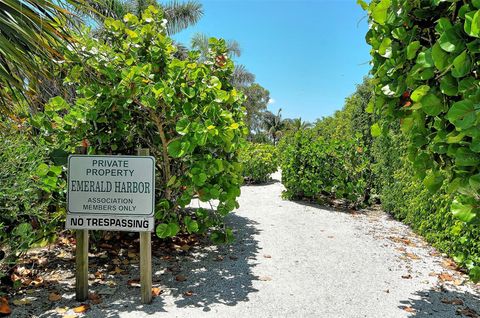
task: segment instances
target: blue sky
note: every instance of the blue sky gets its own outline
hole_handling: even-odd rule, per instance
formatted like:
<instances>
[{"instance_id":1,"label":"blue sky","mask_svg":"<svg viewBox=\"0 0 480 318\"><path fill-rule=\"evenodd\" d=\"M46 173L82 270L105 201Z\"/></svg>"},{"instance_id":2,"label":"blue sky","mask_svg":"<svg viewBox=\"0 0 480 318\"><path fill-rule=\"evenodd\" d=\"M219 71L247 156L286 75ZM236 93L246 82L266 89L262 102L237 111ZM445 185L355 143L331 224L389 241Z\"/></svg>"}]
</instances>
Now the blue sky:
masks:
<instances>
[{"instance_id":1,"label":"blue sky","mask_svg":"<svg viewBox=\"0 0 480 318\"><path fill-rule=\"evenodd\" d=\"M364 39L368 27L365 14L354 0L314 0L310 1L236 0L200 0L204 7L204 17L197 25L177 34L174 38L188 45L193 34L200 32L212 36L235 40L241 44L242 56L236 59L238 63L244 64L248 70L255 74L258 83L269 90L272 100L269 109L275 111L280 107L284 117L301 117L305 120L310 121L333 114L334 111L342 108L345 98L355 91L355 87L369 71L369 49Z\"/></svg>"}]
</instances>

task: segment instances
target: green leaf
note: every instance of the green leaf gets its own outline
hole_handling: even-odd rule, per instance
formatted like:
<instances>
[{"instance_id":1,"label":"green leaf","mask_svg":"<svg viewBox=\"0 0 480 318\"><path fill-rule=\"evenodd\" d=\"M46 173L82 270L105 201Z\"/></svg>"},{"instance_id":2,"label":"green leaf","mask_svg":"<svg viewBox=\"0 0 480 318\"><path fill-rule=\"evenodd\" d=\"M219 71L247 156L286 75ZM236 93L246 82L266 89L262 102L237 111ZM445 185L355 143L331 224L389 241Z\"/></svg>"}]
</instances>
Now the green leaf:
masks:
<instances>
[{"instance_id":1,"label":"green leaf","mask_svg":"<svg viewBox=\"0 0 480 318\"><path fill-rule=\"evenodd\" d=\"M202 172L202 173L195 175L193 175L192 180L196 186L202 186L205 182L207 180L207 176L206 174Z\"/></svg>"},{"instance_id":2,"label":"green leaf","mask_svg":"<svg viewBox=\"0 0 480 318\"><path fill-rule=\"evenodd\" d=\"M181 140L177 139L175 140L174 140L169 143L167 148L168 152L169 155L174 158L179 158L185 155L186 154L186 150L184 149L184 145Z\"/></svg>"},{"instance_id":3,"label":"green leaf","mask_svg":"<svg viewBox=\"0 0 480 318\"><path fill-rule=\"evenodd\" d=\"M382 130L378 123L374 123L371 127L371 133L372 137L377 137L381 135L382 131Z\"/></svg>"},{"instance_id":4,"label":"green leaf","mask_svg":"<svg viewBox=\"0 0 480 318\"><path fill-rule=\"evenodd\" d=\"M169 237L169 233L170 233L168 226L168 224L162 223L163 224L159 224L156 229L156 233L159 238L164 238Z\"/></svg>"},{"instance_id":5,"label":"green leaf","mask_svg":"<svg viewBox=\"0 0 480 318\"><path fill-rule=\"evenodd\" d=\"M419 53L416 62L417 64L424 68L429 68L434 66L434 63L432 55L432 50L430 49L428 49L424 51Z\"/></svg>"},{"instance_id":6,"label":"green leaf","mask_svg":"<svg viewBox=\"0 0 480 318\"><path fill-rule=\"evenodd\" d=\"M176 127L176 131L181 134L185 134L188 133L188 129L190 125L190 120L189 122L188 118L183 118L178 121L177 122Z\"/></svg>"},{"instance_id":7,"label":"green leaf","mask_svg":"<svg viewBox=\"0 0 480 318\"><path fill-rule=\"evenodd\" d=\"M69 109L69 105L62 97L58 96L51 98L47 104L45 106L45 111L58 111L62 110Z\"/></svg>"},{"instance_id":8,"label":"green leaf","mask_svg":"<svg viewBox=\"0 0 480 318\"><path fill-rule=\"evenodd\" d=\"M62 172L62 166L51 166L49 170L57 176L59 176Z\"/></svg>"},{"instance_id":9,"label":"green leaf","mask_svg":"<svg viewBox=\"0 0 480 318\"><path fill-rule=\"evenodd\" d=\"M442 33L439 39L439 44L441 48L447 52L453 52L458 51L464 47L464 43L462 38L456 28L452 27L452 28L448 29Z\"/></svg>"},{"instance_id":10,"label":"green leaf","mask_svg":"<svg viewBox=\"0 0 480 318\"><path fill-rule=\"evenodd\" d=\"M453 67L451 73L453 77L458 78L463 77L470 73L472 65L472 63L469 55L468 55L466 50L454 59L453 63Z\"/></svg>"},{"instance_id":11,"label":"green leaf","mask_svg":"<svg viewBox=\"0 0 480 318\"><path fill-rule=\"evenodd\" d=\"M50 154L50 158L56 166L57 165L66 165L68 161L68 157L69 153L61 149L54 149Z\"/></svg>"},{"instance_id":12,"label":"green leaf","mask_svg":"<svg viewBox=\"0 0 480 318\"><path fill-rule=\"evenodd\" d=\"M477 115L476 114L476 110L474 105L471 100L463 100L453 104L447 114L446 117L451 123L455 125L458 130L463 130L467 129L471 127L475 124Z\"/></svg>"},{"instance_id":13,"label":"green leaf","mask_svg":"<svg viewBox=\"0 0 480 318\"><path fill-rule=\"evenodd\" d=\"M386 58L390 58L392 55L392 48L391 46L392 42L390 38L384 37L382 41L378 50L378 53L382 56Z\"/></svg>"},{"instance_id":14,"label":"green leaf","mask_svg":"<svg viewBox=\"0 0 480 318\"><path fill-rule=\"evenodd\" d=\"M472 220L476 218L476 213L473 212L473 206L460 203L456 198L452 203L451 207L451 211L454 216L458 219L464 222L468 223L472 221Z\"/></svg>"},{"instance_id":15,"label":"green leaf","mask_svg":"<svg viewBox=\"0 0 480 318\"><path fill-rule=\"evenodd\" d=\"M199 231L199 226L197 221L193 220L192 219L190 216L186 216L184 219L184 222L186 226L187 230L190 234L195 233Z\"/></svg>"},{"instance_id":16,"label":"green leaf","mask_svg":"<svg viewBox=\"0 0 480 318\"><path fill-rule=\"evenodd\" d=\"M411 97L412 101L417 102L418 102L429 92L430 88L428 85L421 85L415 89L411 95Z\"/></svg>"},{"instance_id":17,"label":"green leaf","mask_svg":"<svg viewBox=\"0 0 480 318\"><path fill-rule=\"evenodd\" d=\"M468 15L471 13L467 13L465 19L465 31L471 36L476 37L480 37L480 10L478 10L472 15Z\"/></svg>"},{"instance_id":18,"label":"green leaf","mask_svg":"<svg viewBox=\"0 0 480 318\"><path fill-rule=\"evenodd\" d=\"M178 225L178 224L171 222L167 224L165 223L159 224L156 229L156 233L159 238L162 238L173 237L178 233L180 229Z\"/></svg>"},{"instance_id":19,"label":"green leaf","mask_svg":"<svg viewBox=\"0 0 480 318\"><path fill-rule=\"evenodd\" d=\"M469 179L469 183L471 187L472 187L474 191L476 191L480 190L480 174L478 174L471 176Z\"/></svg>"},{"instance_id":20,"label":"green leaf","mask_svg":"<svg viewBox=\"0 0 480 318\"><path fill-rule=\"evenodd\" d=\"M411 60L415 58L418 50L421 46L420 42L418 41L413 41L415 42L411 42L407 47L407 59Z\"/></svg>"},{"instance_id":21,"label":"green leaf","mask_svg":"<svg viewBox=\"0 0 480 318\"><path fill-rule=\"evenodd\" d=\"M476 166L480 164L480 155L471 151L471 150L465 147L461 147L456 150L455 155L455 164L459 166L472 167Z\"/></svg>"},{"instance_id":22,"label":"green leaf","mask_svg":"<svg viewBox=\"0 0 480 318\"><path fill-rule=\"evenodd\" d=\"M371 10L371 15L374 21L381 25L384 25L387 19L388 14L388 10L391 4L391 0L381 0L379 3L374 6Z\"/></svg>"},{"instance_id":23,"label":"green leaf","mask_svg":"<svg viewBox=\"0 0 480 318\"><path fill-rule=\"evenodd\" d=\"M443 175L440 172L436 171L431 171L431 172L427 174L427 175L423 181L423 183L428 190L432 193L434 193L438 191L441 187L443 183L444 179Z\"/></svg>"},{"instance_id":24,"label":"green leaf","mask_svg":"<svg viewBox=\"0 0 480 318\"><path fill-rule=\"evenodd\" d=\"M442 112L443 108L443 103L440 98L438 98L435 94L429 93L420 100L422 107L423 111L428 115L432 116L436 116L440 114Z\"/></svg>"},{"instance_id":25,"label":"green leaf","mask_svg":"<svg viewBox=\"0 0 480 318\"><path fill-rule=\"evenodd\" d=\"M445 70L448 66L449 64L448 62L449 54L444 51L440 46L438 42L432 47L432 57L434 64L437 69L441 71Z\"/></svg>"},{"instance_id":26,"label":"green leaf","mask_svg":"<svg viewBox=\"0 0 480 318\"><path fill-rule=\"evenodd\" d=\"M41 177L46 176L50 170L48 165L44 163L42 163L37 167L36 172L36 174Z\"/></svg>"},{"instance_id":27,"label":"green leaf","mask_svg":"<svg viewBox=\"0 0 480 318\"><path fill-rule=\"evenodd\" d=\"M458 93L458 83L456 79L452 76L450 74L446 74L440 81L440 89L442 93L448 96L456 96Z\"/></svg>"}]
</instances>

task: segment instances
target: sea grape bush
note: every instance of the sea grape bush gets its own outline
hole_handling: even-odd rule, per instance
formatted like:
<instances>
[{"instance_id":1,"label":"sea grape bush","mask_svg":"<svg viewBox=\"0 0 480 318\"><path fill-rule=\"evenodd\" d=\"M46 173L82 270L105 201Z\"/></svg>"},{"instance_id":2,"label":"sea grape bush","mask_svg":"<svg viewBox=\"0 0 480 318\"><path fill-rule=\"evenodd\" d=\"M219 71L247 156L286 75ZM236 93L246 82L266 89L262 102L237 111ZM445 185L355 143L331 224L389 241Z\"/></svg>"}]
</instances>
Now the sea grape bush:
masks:
<instances>
[{"instance_id":1,"label":"sea grape bush","mask_svg":"<svg viewBox=\"0 0 480 318\"><path fill-rule=\"evenodd\" d=\"M5 119L0 126L0 143L2 147L0 154L0 279L7 274L11 266L15 264L18 253L23 252L33 246L43 246L49 243L54 239L59 227L63 222L65 209L60 207L64 197L60 194L66 183L57 177L63 174L62 166L47 165L43 162L48 160L48 151L36 140L32 138L30 128L26 125L22 125Z\"/></svg>"},{"instance_id":2,"label":"sea grape bush","mask_svg":"<svg viewBox=\"0 0 480 318\"><path fill-rule=\"evenodd\" d=\"M349 139L326 139L315 129L306 129L284 137L280 143L281 157L282 182L286 188L284 195L288 198L302 198L320 201L325 197L343 199L355 206L363 205L366 197L368 172L367 168L369 163L365 154L365 150L359 134Z\"/></svg>"},{"instance_id":3,"label":"sea grape bush","mask_svg":"<svg viewBox=\"0 0 480 318\"><path fill-rule=\"evenodd\" d=\"M72 152L75 146L83 144L88 146L88 154L135 154L137 147L149 148L157 163L156 218L158 222L156 233L161 238L174 236L181 231L192 233L204 233L211 230L211 238L216 242L226 242L232 239L231 231L224 228L222 218L238 206L236 199L239 195L242 181L242 169L238 156L238 151L245 138L246 130L243 122L242 95L229 84L234 66L228 54L225 41L212 38L209 43L208 55L200 60L200 54L192 50L185 59L176 58L177 49L165 31L165 22L159 9L150 7L139 17L128 13L122 20L106 19L103 39L92 38L88 30L79 35L72 47L64 66L69 72L65 84L78 86L75 104L69 104L60 97L53 98L45 107L45 111L34 118L31 123L39 128L45 137L61 145L61 151ZM202 201L219 200L215 211L187 208L195 196Z\"/></svg>"},{"instance_id":4,"label":"sea grape bush","mask_svg":"<svg viewBox=\"0 0 480 318\"><path fill-rule=\"evenodd\" d=\"M275 146L269 144L253 143L249 142L242 150L240 154L240 160L243 166L243 175L247 183L263 183L268 181L273 173L277 171L278 167L278 154Z\"/></svg>"},{"instance_id":5,"label":"sea grape bush","mask_svg":"<svg viewBox=\"0 0 480 318\"><path fill-rule=\"evenodd\" d=\"M370 27L365 39L371 46L373 80L375 84L375 98L368 109L387 119L372 126L372 133L378 135L385 133L392 121L400 120L402 130L409 136L408 155L416 174L430 191L435 192L446 183L448 192L454 194L451 206L452 213L460 220L469 223L480 224L480 106L480 88L478 55L480 51L480 1L433 0L429 1L389 0L374 0L369 3L359 0L360 5L369 13Z\"/></svg>"},{"instance_id":6,"label":"sea grape bush","mask_svg":"<svg viewBox=\"0 0 480 318\"><path fill-rule=\"evenodd\" d=\"M422 182L418 182L418 177L414 176L413 165L404 155L408 144L405 134L400 131L398 123L392 125L387 133L375 138L371 150L376 163L372 167L375 178L376 187L381 199L382 208L390 213L396 218L408 224L418 233L422 235L435 246L452 257L461 266L469 270L470 277L475 281L480 281L480 229L476 224L464 222L454 217L450 210L450 205L454 195L448 191L448 184L444 183L436 193L432 194Z\"/></svg>"}]
</instances>

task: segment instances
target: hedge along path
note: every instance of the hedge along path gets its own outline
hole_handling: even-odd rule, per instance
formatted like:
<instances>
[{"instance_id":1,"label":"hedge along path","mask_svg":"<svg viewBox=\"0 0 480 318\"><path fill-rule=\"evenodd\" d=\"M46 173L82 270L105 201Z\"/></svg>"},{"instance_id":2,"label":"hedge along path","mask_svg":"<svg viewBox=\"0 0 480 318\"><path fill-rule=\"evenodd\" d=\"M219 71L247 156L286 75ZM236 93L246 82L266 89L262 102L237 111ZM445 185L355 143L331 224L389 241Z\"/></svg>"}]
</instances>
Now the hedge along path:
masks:
<instances>
[{"instance_id":1,"label":"hedge along path","mask_svg":"<svg viewBox=\"0 0 480 318\"><path fill-rule=\"evenodd\" d=\"M154 298L150 306L141 306L137 288L128 287L127 281L137 277L138 272L132 268L127 275L115 275L116 291L112 296L104 295L102 304L90 306L87 317L150 317L157 313L167 317L345 317L397 317L428 316L443 318L457 317L456 313L480 313L479 286L464 282L465 276L452 269L453 264L440 256L435 250L411 232L407 226L390 218L380 211L350 213L321 208L317 206L281 200L281 192L285 189L278 181L266 185L244 186L240 198L240 208L227 218L227 225L235 229L236 242L230 246L197 246L173 259L154 256L152 261L154 286L162 289L162 294ZM23 307L48 317L54 310L45 312L37 302L34 306ZM75 306L72 301L64 298L50 307ZM22 312L16 307L12 317L22 317ZM98 292L105 286L92 286L92 292ZM172 273L167 267L178 269ZM281 178L277 173L275 179Z\"/></svg>"}]
</instances>

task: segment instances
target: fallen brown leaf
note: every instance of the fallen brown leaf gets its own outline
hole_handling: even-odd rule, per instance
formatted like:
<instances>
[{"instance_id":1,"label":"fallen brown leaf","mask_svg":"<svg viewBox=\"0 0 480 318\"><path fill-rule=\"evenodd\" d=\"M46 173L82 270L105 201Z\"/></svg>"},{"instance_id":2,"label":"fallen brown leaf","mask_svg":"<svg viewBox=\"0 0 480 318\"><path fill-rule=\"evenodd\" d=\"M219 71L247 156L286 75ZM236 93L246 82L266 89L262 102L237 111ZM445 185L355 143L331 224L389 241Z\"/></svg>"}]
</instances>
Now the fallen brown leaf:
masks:
<instances>
[{"instance_id":1,"label":"fallen brown leaf","mask_svg":"<svg viewBox=\"0 0 480 318\"><path fill-rule=\"evenodd\" d=\"M92 303L96 305L96 304L100 304L102 301L101 296L98 294L94 292L93 292L89 294L88 298Z\"/></svg>"},{"instance_id":2,"label":"fallen brown leaf","mask_svg":"<svg viewBox=\"0 0 480 318\"><path fill-rule=\"evenodd\" d=\"M189 297L193 295L194 294L193 291L189 290L190 291L187 291L183 294L188 297Z\"/></svg>"},{"instance_id":3,"label":"fallen brown leaf","mask_svg":"<svg viewBox=\"0 0 480 318\"><path fill-rule=\"evenodd\" d=\"M415 311L415 309L411 307L404 307L403 310L410 313L414 313Z\"/></svg>"},{"instance_id":4,"label":"fallen brown leaf","mask_svg":"<svg viewBox=\"0 0 480 318\"><path fill-rule=\"evenodd\" d=\"M400 276L404 279L412 279L412 276L409 274L404 275Z\"/></svg>"},{"instance_id":5,"label":"fallen brown leaf","mask_svg":"<svg viewBox=\"0 0 480 318\"><path fill-rule=\"evenodd\" d=\"M272 256L268 254L263 255L264 258L271 258Z\"/></svg>"},{"instance_id":6,"label":"fallen brown leaf","mask_svg":"<svg viewBox=\"0 0 480 318\"><path fill-rule=\"evenodd\" d=\"M175 277L176 281L181 282L185 281L186 279L186 277L184 275L180 274Z\"/></svg>"},{"instance_id":7,"label":"fallen brown leaf","mask_svg":"<svg viewBox=\"0 0 480 318\"><path fill-rule=\"evenodd\" d=\"M470 308L466 307L465 308L461 308L457 309L457 314L460 314L470 318L478 318L480 317L478 313L474 310Z\"/></svg>"},{"instance_id":8,"label":"fallen brown leaf","mask_svg":"<svg viewBox=\"0 0 480 318\"><path fill-rule=\"evenodd\" d=\"M464 304L463 300L456 298L450 299L446 298L442 298L441 301L442 303L454 305L462 305Z\"/></svg>"},{"instance_id":9,"label":"fallen brown leaf","mask_svg":"<svg viewBox=\"0 0 480 318\"><path fill-rule=\"evenodd\" d=\"M271 281L272 279L271 277L267 276L260 276L259 279L261 281Z\"/></svg>"},{"instance_id":10,"label":"fallen brown leaf","mask_svg":"<svg viewBox=\"0 0 480 318\"><path fill-rule=\"evenodd\" d=\"M89 311L90 305L86 304L81 304L80 306L73 308L73 311L76 313L83 313L87 311L88 309Z\"/></svg>"},{"instance_id":11,"label":"fallen brown leaf","mask_svg":"<svg viewBox=\"0 0 480 318\"><path fill-rule=\"evenodd\" d=\"M413 260L418 260L421 258L416 255L417 254L411 253L407 253L404 255Z\"/></svg>"},{"instance_id":12,"label":"fallen brown leaf","mask_svg":"<svg viewBox=\"0 0 480 318\"><path fill-rule=\"evenodd\" d=\"M51 292L48 297L48 300L53 302L58 301L63 297L58 293L54 292Z\"/></svg>"},{"instance_id":13,"label":"fallen brown leaf","mask_svg":"<svg viewBox=\"0 0 480 318\"><path fill-rule=\"evenodd\" d=\"M441 266L447 269L453 270L457 270L458 268L457 264L452 260L450 259L445 259L444 261L443 259Z\"/></svg>"},{"instance_id":14,"label":"fallen brown leaf","mask_svg":"<svg viewBox=\"0 0 480 318\"><path fill-rule=\"evenodd\" d=\"M3 297L0 297L0 313L3 314L8 315L12 312L11 311L7 298Z\"/></svg>"},{"instance_id":15,"label":"fallen brown leaf","mask_svg":"<svg viewBox=\"0 0 480 318\"><path fill-rule=\"evenodd\" d=\"M156 297L160 295L162 291L159 287L153 287L151 291L153 297Z\"/></svg>"},{"instance_id":16,"label":"fallen brown leaf","mask_svg":"<svg viewBox=\"0 0 480 318\"><path fill-rule=\"evenodd\" d=\"M102 272L98 271L97 270L94 274L95 278L98 279L104 279L104 274Z\"/></svg>"},{"instance_id":17,"label":"fallen brown leaf","mask_svg":"<svg viewBox=\"0 0 480 318\"><path fill-rule=\"evenodd\" d=\"M459 286L463 284L464 282L464 281L460 279L456 279L456 281L455 279L453 283L455 286Z\"/></svg>"},{"instance_id":18,"label":"fallen brown leaf","mask_svg":"<svg viewBox=\"0 0 480 318\"><path fill-rule=\"evenodd\" d=\"M451 275L447 273L442 273L438 275L438 278L443 281L452 281L453 279L452 275Z\"/></svg>"},{"instance_id":19,"label":"fallen brown leaf","mask_svg":"<svg viewBox=\"0 0 480 318\"><path fill-rule=\"evenodd\" d=\"M39 286L43 284L44 281L42 277L38 277L36 278L29 284L35 286Z\"/></svg>"}]
</instances>

